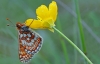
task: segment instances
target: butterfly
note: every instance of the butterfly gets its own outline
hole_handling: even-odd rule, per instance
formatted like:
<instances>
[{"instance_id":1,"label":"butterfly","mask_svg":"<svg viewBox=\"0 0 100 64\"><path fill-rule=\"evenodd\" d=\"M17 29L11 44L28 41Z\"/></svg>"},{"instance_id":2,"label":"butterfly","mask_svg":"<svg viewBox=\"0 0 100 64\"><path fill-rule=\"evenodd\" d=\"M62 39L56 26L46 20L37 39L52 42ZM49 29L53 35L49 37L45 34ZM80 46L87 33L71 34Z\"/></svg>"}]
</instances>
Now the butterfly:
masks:
<instances>
[{"instance_id":1,"label":"butterfly","mask_svg":"<svg viewBox=\"0 0 100 64\"><path fill-rule=\"evenodd\" d=\"M43 41L42 37L37 33L34 31L33 32L31 28L28 27L31 25L31 24L28 26L26 26L26 25L19 22L17 24L16 22L16 27L18 31L18 35L19 45L19 58L22 63L27 63L28 62L33 58L34 54L35 54L41 49ZM12 23L9 19L6 20L8 20Z\"/></svg>"}]
</instances>

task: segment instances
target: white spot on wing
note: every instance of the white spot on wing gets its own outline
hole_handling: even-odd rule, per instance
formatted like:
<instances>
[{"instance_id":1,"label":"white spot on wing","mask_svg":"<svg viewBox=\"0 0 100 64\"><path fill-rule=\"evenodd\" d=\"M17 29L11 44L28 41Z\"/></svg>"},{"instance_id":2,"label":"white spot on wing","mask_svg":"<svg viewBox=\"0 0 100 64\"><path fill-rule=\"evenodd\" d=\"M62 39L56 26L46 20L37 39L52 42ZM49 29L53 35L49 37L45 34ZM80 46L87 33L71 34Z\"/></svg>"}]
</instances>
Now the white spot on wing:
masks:
<instances>
[{"instance_id":1,"label":"white spot on wing","mask_svg":"<svg viewBox=\"0 0 100 64\"><path fill-rule=\"evenodd\" d=\"M23 45L25 44L25 40L21 40Z\"/></svg>"},{"instance_id":2,"label":"white spot on wing","mask_svg":"<svg viewBox=\"0 0 100 64\"><path fill-rule=\"evenodd\" d=\"M23 45L27 44L25 40L21 40Z\"/></svg>"},{"instance_id":3,"label":"white spot on wing","mask_svg":"<svg viewBox=\"0 0 100 64\"><path fill-rule=\"evenodd\" d=\"M27 51L27 53L30 53L30 51Z\"/></svg>"},{"instance_id":4,"label":"white spot on wing","mask_svg":"<svg viewBox=\"0 0 100 64\"><path fill-rule=\"evenodd\" d=\"M27 52L27 49L24 50Z\"/></svg>"},{"instance_id":5,"label":"white spot on wing","mask_svg":"<svg viewBox=\"0 0 100 64\"><path fill-rule=\"evenodd\" d=\"M26 37L26 34L23 34L24 37Z\"/></svg>"},{"instance_id":6,"label":"white spot on wing","mask_svg":"<svg viewBox=\"0 0 100 64\"><path fill-rule=\"evenodd\" d=\"M32 46L32 44L34 43L30 42L30 46Z\"/></svg>"},{"instance_id":7,"label":"white spot on wing","mask_svg":"<svg viewBox=\"0 0 100 64\"><path fill-rule=\"evenodd\" d=\"M19 36L20 34L20 32L18 31Z\"/></svg>"},{"instance_id":8,"label":"white spot on wing","mask_svg":"<svg viewBox=\"0 0 100 64\"><path fill-rule=\"evenodd\" d=\"M36 52L32 51L32 55L33 54Z\"/></svg>"},{"instance_id":9,"label":"white spot on wing","mask_svg":"<svg viewBox=\"0 0 100 64\"><path fill-rule=\"evenodd\" d=\"M23 59L24 58L19 59L22 61Z\"/></svg>"},{"instance_id":10,"label":"white spot on wing","mask_svg":"<svg viewBox=\"0 0 100 64\"><path fill-rule=\"evenodd\" d=\"M24 35L20 34L20 38L24 37L22 36Z\"/></svg>"},{"instance_id":11,"label":"white spot on wing","mask_svg":"<svg viewBox=\"0 0 100 64\"><path fill-rule=\"evenodd\" d=\"M31 43L27 44L30 46L31 46Z\"/></svg>"},{"instance_id":12,"label":"white spot on wing","mask_svg":"<svg viewBox=\"0 0 100 64\"><path fill-rule=\"evenodd\" d=\"M27 40L30 40L28 37Z\"/></svg>"},{"instance_id":13,"label":"white spot on wing","mask_svg":"<svg viewBox=\"0 0 100 64\"><path fill-rule=\"evenodd\" d=\"M27 37L31 37L31 35L30 34L26 34L29 36Z\"/></svg>"},{"instance_id":14,"label":"white spot on wing","mask_svg":"<svg viewBox=\"0 0 100 64\"><path fill-rule=\"evenodd\" d=\"M35 35L35 33L31 33L34 35Z\"/></svg>"},{"instance_id":15,"label":"white spot on wing","mask_svg":"<svg viewBox=\"0 0 100 64\"><path fill-rule=\"evenodd\" d=\"M32 39L31 42L34 42L34 39Z\"/></svg>"},{"instance_id":16,"label":"white spot on wing","mask_svg":"<svg viewBox=\"0 0 100 64\"><path fill-rule=\"evenodd\" d=\"M36 48L35 53L37 53L38 52Z\"/></svg>"}]
</instances>

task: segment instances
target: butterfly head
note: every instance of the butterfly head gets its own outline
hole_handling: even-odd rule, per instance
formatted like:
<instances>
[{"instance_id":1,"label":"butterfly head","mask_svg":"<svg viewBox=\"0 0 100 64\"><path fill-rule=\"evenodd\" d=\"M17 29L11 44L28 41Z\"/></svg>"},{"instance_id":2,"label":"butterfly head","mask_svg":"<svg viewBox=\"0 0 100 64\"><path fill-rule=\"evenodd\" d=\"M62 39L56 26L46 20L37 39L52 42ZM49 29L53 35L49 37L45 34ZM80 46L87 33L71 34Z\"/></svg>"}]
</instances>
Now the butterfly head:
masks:
<instances>
[{"instance_id":1,"label":"butterfly head","mask_svg":"<svg viewBox=\"0 0 100 64\"><path fill-rule=\"evenodd\" d=\"M24 26L26 25L18 22L16 25L17 29L19 30L26 31L30 31L28 29L30 28L28 26Z\"/></svg>"}]
</instances>

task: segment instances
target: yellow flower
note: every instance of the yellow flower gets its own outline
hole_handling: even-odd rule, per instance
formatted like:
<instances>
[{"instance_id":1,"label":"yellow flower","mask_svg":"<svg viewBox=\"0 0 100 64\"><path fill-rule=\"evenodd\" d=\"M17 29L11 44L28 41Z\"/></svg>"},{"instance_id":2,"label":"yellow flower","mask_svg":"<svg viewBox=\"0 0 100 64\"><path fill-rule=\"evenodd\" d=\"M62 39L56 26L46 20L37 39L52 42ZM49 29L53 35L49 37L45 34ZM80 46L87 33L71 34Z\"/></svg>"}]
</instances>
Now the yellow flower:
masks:
<instances>
[{"instance_id":1,"label":"yellow flower","mask_svg":"<svg viewBox=\"0 0 100 64\"><path fill-rule=\"evenodd\" d=\"M37 19L27 19L25 23L25 25L31 27L29 28L38 29L48 29L53 32L54 32L53 27L55 26L54 22L56 21L57 16L57 12L58 8L57 10L57 5L55 1L51 1L53 2L49 4L49 9L47 6L43 5L42 5L36 9Z\"/></svg>"}]
</instances>

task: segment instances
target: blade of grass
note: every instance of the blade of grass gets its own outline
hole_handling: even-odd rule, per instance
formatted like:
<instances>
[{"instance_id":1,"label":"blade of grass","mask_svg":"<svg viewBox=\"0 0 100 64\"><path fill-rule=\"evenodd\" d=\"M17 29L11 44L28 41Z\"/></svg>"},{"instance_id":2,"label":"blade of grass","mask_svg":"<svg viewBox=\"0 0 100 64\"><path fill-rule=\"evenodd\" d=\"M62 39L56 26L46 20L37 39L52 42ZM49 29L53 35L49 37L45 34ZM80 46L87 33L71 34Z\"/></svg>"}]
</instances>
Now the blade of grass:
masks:
<instances>
[{"instance_id":1,"label":"blade of grass","mask_svg":"<svg viewBox=\"0 0 100 64\"><path fill-rule=\"evenodd\" d=\"M75 0L75 6L77 17L78 24L80 36L82 47L84 54L86 54L86 49L84 37L83 29L81 19L80 13L79 9L78 0Z\"/></svg>"},{"instance_id":2,"label":"blade of grass","mask_svg":"<svg viewBox=\"0 0 100 64\"><path fill-rule=\"evenodd\" d=\"M82 25L80 13L79 7L78 0L74 0L75 4L76 13L77 19L79 30L79 35L80 39L83 52L85 55L87 54L86 49L84 37L84 34ZM84 64L88 63L86 62L85 60Z\"/></svg>"}]
</instances>

